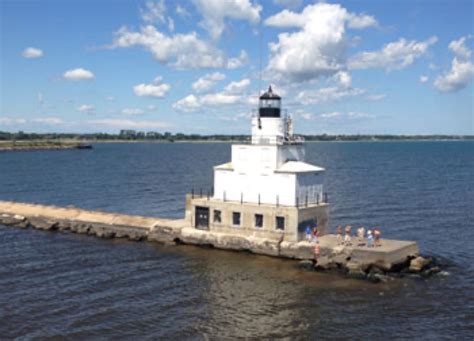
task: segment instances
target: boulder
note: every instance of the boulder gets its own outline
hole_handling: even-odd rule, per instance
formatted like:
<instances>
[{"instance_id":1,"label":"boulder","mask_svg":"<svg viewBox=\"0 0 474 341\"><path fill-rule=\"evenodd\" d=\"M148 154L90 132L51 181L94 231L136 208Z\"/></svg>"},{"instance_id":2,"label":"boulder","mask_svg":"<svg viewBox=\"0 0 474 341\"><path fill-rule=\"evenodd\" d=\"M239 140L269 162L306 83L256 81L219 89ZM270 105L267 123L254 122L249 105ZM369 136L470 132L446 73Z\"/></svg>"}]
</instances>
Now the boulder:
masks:
<instances>
[{"instance_id":1,"label":"boulder","mask_svg":"<svg viewBox=\"0 0 474 341\"><path fill-rule=\"evenodd\" d=\"M277 241L261 238L248 238L250 251L257 254L262 254L272 256L278 256L279 254L279 242Z\"/></svg>"},{"instance_id":2,"label":"boulder","mask_svg":"<svg viewBox=\"0 0 474 341\"><path fill-rule=\"evenodd\" d=\"M284 241L280 243L280 250L279 255L283 257L298 259L314 259L314 245L310 243L306 242L299 242L297 243Z\"/></svg>"},{"instance_id":3,"label":"boulder","mask_svg":"<svg viewBox=\"0 0 474 341\"><path fill-rule=\"evenodd\" d=\"M29 223L25 216L17 215L1 214L0 217L0 224L2 224L17 227L24 228L28 227Z\"/></svg>"},{"instance_id":4,"label":"boulder","mask_svg":"<svg viewBox=\"0 0 474 341\"><path fill-rule=\"evenodd\" d=\"M298 262L298 266L300 269L313 270L314 270L315 266L315 262L310 260L302 260Z\"/></svg>"},{"instance_id":5,"label":"boulder","mask_svg":"<svg viewBox=\"0 0 474 341\"><path fill-rule=\"evenodd\" d=\"M361 279L366 279L367 276L362 267L360 263L352 261L348 261L345 266L347 270L347 275L352 278Z\"/></svg>"},{"instance_id":6,"label":"boulder","mask_svg":"<svg viewBox=\"0 0 474 341\"><path fill-rule=\"evenodd\" d=\"M174 244L176 239L180 239L179 238L181 234L181 228L174 228L166 226L164 226L156 224L151 230L148 235L147 237L149 241L162 242L160 243L170 244Z\"/></svg>"},{"instance_id":7,"label":"boulder","mask_svg":"<svg viewBox=\"0 0 474 341\"><path fill-rule=\"evenodd\" d=\"M419 272L423 270L424 268L430 264L431 264L432 260L431 258L424 258L420 256L418 256L410 261L409 271L412 272Z\"/></svg>"},{"instance_id":8,"label":"boulder","mask_svg":"<svg viewBox=\"0 0 474 341\"><path fill-rule=\"evenodd\" d=\"M421 272L420 275L424 277L429 277L437 273L441 272L441 268L437 266L433 266L426 269Z\"/></svg>"},{"instance_id":9,"label":"boulder","mask_svg":"<svg viewBox=\"0 0 474 341\"><path fill-rule=\"evenodd\" d=\"M37 229L42 230L53 230L57 228L58 224L58 222L46 218L40 217L30 217L29 221L30 225Z\"/></svg>"}]
</instances>

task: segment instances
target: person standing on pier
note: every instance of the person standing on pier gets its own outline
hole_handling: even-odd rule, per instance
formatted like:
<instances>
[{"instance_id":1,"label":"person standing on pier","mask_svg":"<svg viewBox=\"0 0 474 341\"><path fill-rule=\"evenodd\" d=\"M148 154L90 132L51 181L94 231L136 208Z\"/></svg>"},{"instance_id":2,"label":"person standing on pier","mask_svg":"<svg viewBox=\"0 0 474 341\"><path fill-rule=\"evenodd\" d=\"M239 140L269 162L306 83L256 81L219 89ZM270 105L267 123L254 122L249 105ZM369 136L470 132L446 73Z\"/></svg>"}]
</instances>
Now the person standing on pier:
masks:
<instances>
[{"instance_id":1,"label":"person standing on pier","mask_svg":"<svg viewBox=\"0 0 474 341\"><path fill-rule=\"evenodd\" d=\"M336 235L337 241L337 245L341 245L342 243L342 226L340 225L338 225L336 229Z\"/></svg>"},{"instance_id":2,"label":"person standing on pier","mask_svg":"<svg viewBox=\"0 0 474 341\"><path fill-rule=\"evenodd\" d=\"M317 227L314 227L313 230L313 237L312 242L314 243L318 243L318 237L319 233Z\"/></svg>"},{"instance_id":3,"label":"person standing on pier","mask_svg":"<svg viewBox=\"0 0 474 341\"><path fill-rule=\"evenodd\" d=\"M375 246L377 247L381 246L381 242L380 237L381 239L381 233L379 228L375 228L374 231Z\"/></svg>"},{"instance_id":4,"label":"person standing on pier","mask_svg":"<svg viewBox=\"0 0 474 341\"><path fill-rule=\"evenodd\" d=\"M367 235L367 245L370 249L371 248L374 246L374 239L372 234L372 230L368 230Z\"/></svg>"},{"instance_id":5,"label":"person standing on pier","mask_svg":"<svg viewBox=\"0 0 474 341\"><path fill-rule=\"evenodd\" d=\"M312 232L311 227L308 225L307 224L306 231L306 240L309 242L311 242L311 240L312 236L311 238Z\"/></svg>"},{"instance_id":6,"label":"person standing on pier","mask_svg":"<svg viewBox=\"0 0 474 341\"><path fill-rule=\"evenodd\" d=\"M351 245L351 227L350 225L346 225L345 230L345 234L344 241L345 245Z\"/></svg>"}]
</instances>

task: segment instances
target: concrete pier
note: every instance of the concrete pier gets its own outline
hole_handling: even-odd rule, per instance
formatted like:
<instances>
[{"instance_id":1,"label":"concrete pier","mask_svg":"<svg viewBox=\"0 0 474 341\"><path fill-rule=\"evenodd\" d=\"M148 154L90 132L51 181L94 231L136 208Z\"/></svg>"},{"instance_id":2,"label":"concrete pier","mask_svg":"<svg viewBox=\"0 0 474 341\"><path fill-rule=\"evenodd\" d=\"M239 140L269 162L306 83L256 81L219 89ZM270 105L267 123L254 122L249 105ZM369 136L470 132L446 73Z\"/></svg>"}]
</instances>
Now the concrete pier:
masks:
<instances>
[{"instance_id":1,"label":"concrete pier","mask_svg":"<svg viewBox=\"0 0 474 341\"><path fill-rule=\"evenodd\" d=\"M315 259L315 244L305 241L297 242L285 240L286 235L282 234L280 240L276 240L225 233L205 231L192 227L191 221L183 219L165 219L149 217L127 215L86 210L73 207L64 208L53 206L0 201L0 224L21 228L31 228L47 230L69 231L75 233L92 235L103 238L126 238L137 241L144 240L169 244L192 244L229 250L244 251L249 251L256 254L310 261L321 269L342 268L351 273L363 273L373 266L386 271L391 271L403 264L407 265L420 253L416 242L383 239L381 247L371 248L363 246L347 246L337 245L336 237L330 234L319 237L320 253Z\"/></svg>"}]
</instances>

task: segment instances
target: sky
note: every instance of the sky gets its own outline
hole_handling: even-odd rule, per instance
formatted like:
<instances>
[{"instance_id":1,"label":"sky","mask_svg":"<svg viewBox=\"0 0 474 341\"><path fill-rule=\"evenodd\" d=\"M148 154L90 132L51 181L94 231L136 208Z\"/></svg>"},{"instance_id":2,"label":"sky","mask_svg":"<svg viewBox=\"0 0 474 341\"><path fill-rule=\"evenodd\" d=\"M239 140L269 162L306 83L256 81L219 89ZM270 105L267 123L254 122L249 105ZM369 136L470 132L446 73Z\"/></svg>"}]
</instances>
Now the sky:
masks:
<instances>
[{"instance_id":1,"label":"sky","mask_svg":"<svg viewBox=\"0 0 474 341\"><path fill-rule=\"evenodd\" d=\"M38 0L0 0L1 38L0 131L95 133L99 132L118 133L121 129L208 134L250 134L250 118L257 111L258 95L270 85L281 96L284 112L293 117L297 134L474 134L473 88L474 2L470 0L392 1L365 0L332 2L293 0L190 0L186 1Z\"/></svg>"}]
</instances>

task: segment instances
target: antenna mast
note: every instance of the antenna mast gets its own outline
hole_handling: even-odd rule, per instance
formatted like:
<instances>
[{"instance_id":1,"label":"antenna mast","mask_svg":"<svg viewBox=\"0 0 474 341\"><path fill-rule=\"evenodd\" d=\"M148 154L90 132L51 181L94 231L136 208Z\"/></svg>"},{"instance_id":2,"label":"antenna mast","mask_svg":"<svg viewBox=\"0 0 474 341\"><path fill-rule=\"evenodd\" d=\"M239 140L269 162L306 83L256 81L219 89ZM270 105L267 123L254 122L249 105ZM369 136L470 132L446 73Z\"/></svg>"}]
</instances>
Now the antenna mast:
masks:
<instances>
[{"instance_id":1,"label":"antenna mast","mask_svg":"<svg viewBox=\"0 0 474 341\"><path fill-rule=\"evenodd\" d=\"M259 38L259 75L258 92L258 96L256 97L259 97L261 93L261 89L262 71L262 43L263 27L260 21Z\"/></svg>"}]
</instances>

